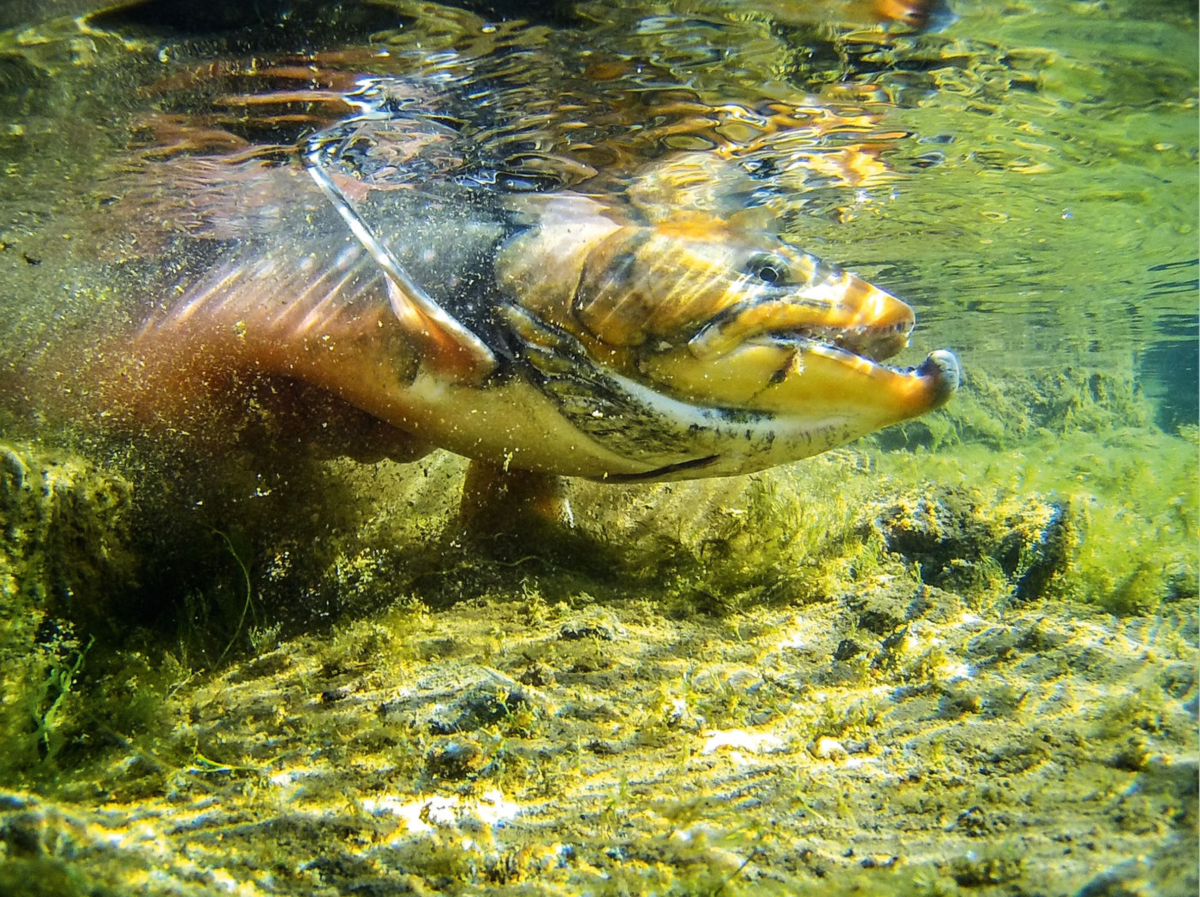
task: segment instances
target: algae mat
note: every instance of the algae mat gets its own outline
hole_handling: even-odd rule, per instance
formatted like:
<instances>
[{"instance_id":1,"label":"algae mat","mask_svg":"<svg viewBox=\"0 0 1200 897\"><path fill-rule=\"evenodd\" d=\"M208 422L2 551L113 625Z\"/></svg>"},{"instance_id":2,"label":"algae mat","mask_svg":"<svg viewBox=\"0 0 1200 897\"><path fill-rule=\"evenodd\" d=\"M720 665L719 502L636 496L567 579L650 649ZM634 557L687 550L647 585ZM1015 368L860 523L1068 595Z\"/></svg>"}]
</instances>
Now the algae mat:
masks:
<instances>
[{"instance_id":1,"label":"algae mat","mask_svg":"<svg viewBox=\"0 0 1200 897\"><path fill-rule=\"evenodd\" d=\"M182 260L97 251L81 224L109 201L102 176L142 143L146 121L228 96L251 61L303 52L397 60L451 74L460 63L531 86L565 60L632 95L684 86L699 104L783 102L868 111L858 130L777 148L797 164L780 169L779 215L788 237L889 287L918 308L914 347L954 347L968 379L947 410L797 466L727 480L640 487L568 486L576 525L512 540L462 533L455 517L463 462L439 452L413 464L360 463L295 452L269 414L230 445L176 433L146 439L31 410L3 384L0 466L0 893L10 894L1193 894L1197 892L1196 34L1195 9L1177 3L955 3L922 34L835 23L838 4L600 3L258 5L252 21L224 4L182 29L162 0L78 20L93 4L17 4L0 42L5 173L0 190L0 360L5 374L38 364L43 347L128 316L130 287ZM867 167L857 187L831 174L847 156Z\"/></svg>"},{"instance_id":2,"label":"algae mat","mask_svg":"<svg viewBox=\"0 0 1200 897\"><path fill-rule=\"evenodd\" d=\"M1158 603L1113 617L1088 598L1083 505L1113 498L1084 486L1058 504L1026 486L1024 458L990 452L974 461L896 459L867 453L821 459L799 470L713 486L683 485L615 496L596 487L589 526L638 532L647 564L669 547L675 570L595 576L533 552L481 569L477 550L439 553L439 577L474 597L415 600L420 582L408 581L406 599L368 616L278 642L276 633L256 631L257 655L208 671L188 669L180 653L119 651L78 694L68 686L39 733L56 759L26 771L28 786L4 795L5 887L12 894L44 881L43 893L925 893L1183 893L1196 888L1195 580L1115 585ZM338 562L345 578L362 583L382 574L390 559L378 546ZM1155 497L1125 510L1150 528ZM1193 444L1174 456L1182 479L1193 464ZM389 494L402 496L412 474L397 470ZM458 462L445 457L420 474L421 481ZM59 667L24 659L33 678ZM974 487L985 463L995 484ZM7 656L9 687L22 659ZM941 486L922 482L931 466Z\"/></svg>"}]
</instances>

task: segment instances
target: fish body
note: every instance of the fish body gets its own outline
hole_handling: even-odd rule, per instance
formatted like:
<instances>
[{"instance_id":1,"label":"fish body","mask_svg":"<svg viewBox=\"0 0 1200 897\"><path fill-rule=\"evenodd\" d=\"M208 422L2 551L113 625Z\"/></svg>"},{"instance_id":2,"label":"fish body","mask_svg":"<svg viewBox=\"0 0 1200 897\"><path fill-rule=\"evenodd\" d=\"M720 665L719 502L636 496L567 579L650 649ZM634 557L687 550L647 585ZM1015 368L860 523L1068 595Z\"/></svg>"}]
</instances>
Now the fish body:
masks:
<instances>
[{"instance_id":1,"label":"fish body","mask_svg":"<svg viewBox=\"0 0 1200 897\"><path fill-rule=\"evenodd\" d=\"M327 393L390 428L406 458L438 446L497 468L615 481L676 479L739 474L810 456L942 405L958 386L958 365L951 352L934 352L917 369L899 370L882 363L907 345L915 318L900 299L797 248L774 234L746 199L758 186L738 158L723 152L670 152L611 179L594 178L563 186L471 167L464 130L396 100L402 85L378 77L364 81L350 102L359 110L304 139L284 161L205 161L209 175L189 178L195 204L209 207L195 230L224 247L157 298L123 351L113 402L165 420L202 392L235 392L238 384L270 377Z\"/></svg>"}]
</instances>

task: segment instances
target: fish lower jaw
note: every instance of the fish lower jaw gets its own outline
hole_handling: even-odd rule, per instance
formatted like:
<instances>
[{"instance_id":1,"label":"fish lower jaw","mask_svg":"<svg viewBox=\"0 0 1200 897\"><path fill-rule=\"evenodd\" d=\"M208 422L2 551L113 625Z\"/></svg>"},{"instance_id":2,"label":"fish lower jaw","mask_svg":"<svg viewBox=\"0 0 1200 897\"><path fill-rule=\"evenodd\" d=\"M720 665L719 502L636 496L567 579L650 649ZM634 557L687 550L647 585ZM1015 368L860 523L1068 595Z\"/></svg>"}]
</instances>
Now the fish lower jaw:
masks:
<instances>
[{"instance_id":1,"label":"fish lower jaw","mask_svg":"<svg viewBox=\"0 0 1200 897\"><path fill-rule=\"evenodd\" d=\"M939 349L930 353L924 361L913 370L912 374L929 382L932 395L933 403L929 406L930 410L944 405L956 392L961 382L961 370L957 357L949 350Z\"/></svg>"},{"instance_id":2,"label":"fish lower jaw","mask_svg":"<svg viewBox=\"0 0 1200 897\"><path fill-rule=\"evenodd\" d=\"M910 376L927 381L940 398L935 407L942 404L954 394L961 382L961 369L957 358L953 352L944 349L934 350L917 366L899 367L885 364L883 360L892 357L908 345L908 330L891 334L874 331L869 334L854 334L842 329L806 328L777 334L755 341L761 345L791 346L803 352L841 361L849 365L880 369L895 374Z\"/></svg>"},{"instance_id":3,"label":"fish lower jaw","mask_svg":"<svg viewBox=\"0 0 1200 897\"><path fill-rule=\"evenodd\" d=\"M910 419L945 405L959 388L962 373L957 357L950 351L942 349L933 351L918 365L904 368L887 365L826 343L804 342L802 363L795 366L795 383L807 396L796 392L791 395L793 407L804 408L808 398L833 397L848 409L857 409L861 418L876 418L873 429ZM790 378L782 373L779 378L784 387Z\"/></svg>"}]
</instances>

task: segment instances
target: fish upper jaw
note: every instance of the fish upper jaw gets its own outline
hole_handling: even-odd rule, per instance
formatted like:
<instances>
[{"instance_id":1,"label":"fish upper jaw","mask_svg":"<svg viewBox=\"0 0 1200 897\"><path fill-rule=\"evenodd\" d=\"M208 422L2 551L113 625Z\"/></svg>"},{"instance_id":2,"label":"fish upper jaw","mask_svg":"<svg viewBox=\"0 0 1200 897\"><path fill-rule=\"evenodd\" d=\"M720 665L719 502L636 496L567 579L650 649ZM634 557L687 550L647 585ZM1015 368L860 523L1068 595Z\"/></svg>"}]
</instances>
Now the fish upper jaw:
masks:
<instances>
[{"instance_id":1,"label":"fish upper jaw","mask_svg":"<svg viewBox=\"0 0 1200 897\"><path fill-rule=\"evenodd\" d=\"M698 360L715 358L759 337L771 335L797 337L824 343L878 361L893 357L906 347L916 319L911 307L892 295L847 272L827 269L821 279L797 288L771 288L750 293L747 298L724 309L687 342L690 351Z\"/></svg>"}]
</instances>

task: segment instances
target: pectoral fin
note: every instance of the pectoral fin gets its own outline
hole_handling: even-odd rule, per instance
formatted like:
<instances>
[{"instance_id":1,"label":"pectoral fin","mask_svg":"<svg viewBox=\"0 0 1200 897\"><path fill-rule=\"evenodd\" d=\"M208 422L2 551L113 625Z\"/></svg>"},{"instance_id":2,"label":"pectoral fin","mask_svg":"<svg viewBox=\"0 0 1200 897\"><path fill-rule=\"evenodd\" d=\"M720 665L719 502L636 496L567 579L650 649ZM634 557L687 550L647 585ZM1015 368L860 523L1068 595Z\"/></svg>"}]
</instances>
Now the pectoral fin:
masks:
<instances>
[{"instance_id":1,"label":"pectoral fin","mask_svg":"<svg viewBox=\"0 0 1200 897\"><path fill-rule=\"evenodd\" d=\"M425 361L428 366L456 382L478 385L494 371L497 363L494 355L485 343L438 305L418 283L411 278L389 250L367 226L352 204L315 159L308 158L307 168L314 181L341 216L357 240L367 250L387 279L389 297L395 317L427 354Z\"/></svg>"},{"instance_id":2,"label":"pectoral fin","mask_svg":"<svg viewBox=\"0 0 1200 897\"><path fill-rule=\"evenodd\" d=\"M426 304L415 300L392 279L387 277L388 293L394 315L401 326L421 349L423 365L456 383L474 385L482 383L496 368L496 359L486 345L434 304L430 313Z\"/></svg>"}]
</instances>

